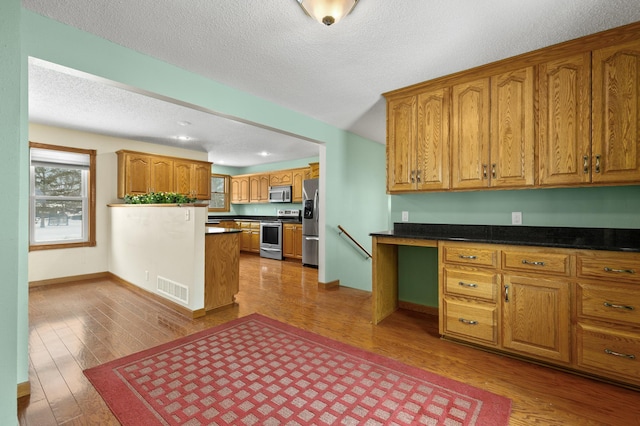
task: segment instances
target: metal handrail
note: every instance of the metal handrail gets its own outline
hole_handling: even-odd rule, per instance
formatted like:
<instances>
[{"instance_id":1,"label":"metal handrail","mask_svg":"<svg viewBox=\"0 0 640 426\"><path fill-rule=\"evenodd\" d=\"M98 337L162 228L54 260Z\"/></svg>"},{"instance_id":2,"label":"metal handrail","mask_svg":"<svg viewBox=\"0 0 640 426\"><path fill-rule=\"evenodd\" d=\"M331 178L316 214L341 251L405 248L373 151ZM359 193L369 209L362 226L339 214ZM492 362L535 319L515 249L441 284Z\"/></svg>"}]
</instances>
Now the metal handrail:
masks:
<instances>
[{"instance_id":1,"label":"metal handrail","mask_svg":"<svg viewBox=\"0 0 640 426\"><path fill-rule=\"evenodd\" d=\"M372 258L372 255L357 241L340 225L338 225L338 229L340 230L339 235L343 233L359 248L366 254L368 258Z\"/></svg>"}]
</instances>

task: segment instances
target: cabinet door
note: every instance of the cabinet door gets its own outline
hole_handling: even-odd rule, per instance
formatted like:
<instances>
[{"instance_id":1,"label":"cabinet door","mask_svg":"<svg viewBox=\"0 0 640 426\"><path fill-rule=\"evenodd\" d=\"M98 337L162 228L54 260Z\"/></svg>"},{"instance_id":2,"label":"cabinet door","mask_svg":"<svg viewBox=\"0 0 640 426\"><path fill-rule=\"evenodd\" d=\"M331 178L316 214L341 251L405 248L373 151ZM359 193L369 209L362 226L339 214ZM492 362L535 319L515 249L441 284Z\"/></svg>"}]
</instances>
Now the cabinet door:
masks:
<instances>
[{"instance_id":1,"label":"cabinet door","mask_svg":"<svg viewBox=\"0 0 640 426\"><path fill-rule=\"evenodd\" d=\"M451 131L452 155L451 167L452 179L452 188L460 189L488 187L489 183L489 137L490 133L489 79L487 78L453 86L452 91L452 127Z\"/></svg>"},{"instance_id":2,"label":"cabinet door","mask_svg":"<svg viewBox=\"0 0 640 426\"><path fill-rule=\"evenodd\" d=\"M258 253L260 252L260 224L256 222L252 222L254 223L251 223L251 239L250 246L251 244L250 250L251 252Z\"/></svg>"},{"instance_id":3,"label":"cabinet door","mask_svg":"<svg viewBox=\"0 0 640 426\"><path fill-rule=\"evenodd\" d=\"M303 240L302 229L302 225L295 225L293 232L293 239L294 249L293 254L296 259L302 259L302 250Z\"/></svg>"},{"instance_id":4,"label":"cabinet door","mask_svg":"<svg viewBox=\"0 0 640 426\"><path fill-rule=\"evenodd\" d=\"M415 189L415 149L416 127L416 96L390 100L387 107L387 185L387 191L406 191Z\"/></svg>"},{"instance_id":5,"label":"cabinet door","mask_svg":"<svg viewBox=\"0 0 640 426\"><path fill-rule=\"evenodd\" d=\"M539 131L538 135L539 157L539 185L568 185L586 183L591 181L591 119L590 115L591 95L590 85L591 81L591 54L587 53L568 58L544 63L539 66Z\"/></svg>"},{"instance_id":6,"label":"cabinet door","mask_svg":"<svg viewBox=\"0 0 640 426\"><path fill-rule=\"evenodd\" d=\"M570 362L570 292L569 283L558 280L553 280L516 276L505 274L503 278L502 310L503 314L503 347L532 357L566 363Z\"/></svg>"},{"instance_id":7,"label":"cabinet door","mask_svg":"<svg viewBox=\"0 0 640 426\"><path fill-rule=\"evenodd\" d=\"M240 193L241 189L240 188L241 184L240 183L240 179L233 177L231 179L231 203L239 203L241 194Z\"/></svg>"},{"instance_id":8,"label":"cabinet door","mask_svg":"<svg viewBox=\"0 0 640 426\"><path fill-rule=\"evenodd\" d=\"M282 247L283 251L283 257L294 258L294 229L295 225L291 224L283 224L283 243Z\"/></svg>"},{"instance_id":9,"label":"cabinet door","mask_svg":"<svg viewBox=\"0 0 640 426\"><path fill-rule=\"evenodd\" d=\"M174 190L180 194L191 195L192 166L192 162L182 161L176 161L174 165Z\"/></svg>"},{"instance_id":10,"label":"cabinet door","mask_svg":"<svg viewBox=\"0 0 640 426\"><path fill-rule=\"evenodd\" d=\"M593 101L592 182L597 183L636 182L640 181L640 39L621 45L593 51Z\"/></svg>"},{"instance_id":11,"label":"cabinet door","mask_svg":"<svg viewBox=\"0 0 640 426\"><path fill-rule=\"evenodd\" d=\"M491 116L490 165L490 186L495 187L514 187L533 186L535 178L534 139L534 71L532 66L523 69L501 74L491 78Z\"/></svg>"},{"instance_id":12,"label":"cabinet door","mask_svg":"<svg viewBox=\"0 0 640 426\"><path fill-rule=\"evenodd\" d=\"M127 194L145 194L150 192L151 185L150 178L151 161L150 156L134 154L125 154L125 171L124 175L125 185L125 193L123 196Z\"/></svg>"},{"instance_id":13,"label":"cabinet door","mask_svg":"<svg viewBox=\"0 0 640 426\"><path fill-rule=\"evenodd\" d=\"M150 180L151 192L173 192L174 190L173 174L174 168L173 160L161 157L151 157Z\"/></svg>"},{"instance_id":14,"label":"cabinet door","mask_svg":"<svg viewBox=\"0 0 640 426\"><path fill-rule=\"evenodd\" d=\"M258 187L259 191L259 195L258 199L262 202L268 202L269 188L269 175L260 175L259 178L259 183Z\"/></svg>"},{"instance_id":15,"label":"cabinet door","mask_svg":"<svg viewBox=\"0 0 640 426\"><path fill-rule=\"evenodd\" d=\"M301 168L292 170L292 202L303 202L303 181L306 179L305 174L307 174L309 169L307 168Z\"/></svg>"},{"instance_id":16,"label":"cabinet door","mask_svg":"<svg viewBox=\"0 0 640 426\"><path fill-rule=\"evenodd\" d=\"M253 175L249 177L249 199L250 203L256 203L260 202L260 180L259 175Z\"/></svg>"},{"instance_id":17,"label":"cabinet door","mask_svg":"<svg viewBox=\"0 0 640 426\"><path fill-rule=\"evenodd\" d=\"M291 171L283 171L275 173L270 175L270 186L285 185L292 185L292 175Z\"/></svg>"},{"instance_id":18,"label":"cabinet door","mask_svg":"<svg viewBox=\"0 0 640 426\"><path fill-rule=\"evenodd\" d=\"M448 189L450 178L449 172L450 168L449 161L449 89L445 88L431 92L419 94L417 102L417 128L416 159L416 184L418 190L441 189Z\"/></svg>"},{"instance_id":19,"label":"cabinet door","mask_svg":"<svg viewBox=\"0 0 640 426\"><path fill-rule=\"evenodd\" d=\"M250 190L249 185L249 176L237 176L231 178L231 203L248 203Z\"/></svg>"},{"instance_id":20,"label":"cabinet door","mask_svg":"<svg viewBox=\"0 0 640 426\"><path fill-rule=\"evenodd\" d=\"M211 167L209 163L193 163L192 170L191 191L194 197L200 200L209 200L211 197Z\"/></svg>"}]
</instances>

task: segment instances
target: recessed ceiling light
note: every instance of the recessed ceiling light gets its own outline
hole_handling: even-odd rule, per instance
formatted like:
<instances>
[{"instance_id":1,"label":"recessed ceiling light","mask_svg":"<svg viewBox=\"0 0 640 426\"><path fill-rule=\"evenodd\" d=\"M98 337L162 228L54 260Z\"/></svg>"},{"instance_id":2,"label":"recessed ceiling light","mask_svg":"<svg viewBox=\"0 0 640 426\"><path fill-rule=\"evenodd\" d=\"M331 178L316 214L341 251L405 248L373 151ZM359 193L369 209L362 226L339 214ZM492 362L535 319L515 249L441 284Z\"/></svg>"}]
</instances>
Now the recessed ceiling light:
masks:
<instances>
[{"instance_id":1,"label":"recessed ceiling light","mask_svg":"<svg viewBox=\"0 0 640 426\"><path fill-rule=\"evenodd\" d=\"M189 136L181 135L180 136L176 136L176 140L177 139L181 141L189 141L191 138Z\"/></svg>"},{"instance_id":2,"label":"recessed ceiling light","mask_svg":"<svg viewBox=\"0 0 640 426\"><path fill-rule=\"evenodd\" d=\"M271 155L269 152L263 151L259 153L259 155L265 157Z\"/></svg>"},{"instance_id":3,"label":"recessed ceiling light","mask_svg":"<svg viewBox=\"0 0 640 426\"><path fill-rule=\"evenodd\" d=\"M192 124L191 122L187 121L178 121L177 124L179 124L181 126L188 126Z\"/></svg>"}]
</instances>

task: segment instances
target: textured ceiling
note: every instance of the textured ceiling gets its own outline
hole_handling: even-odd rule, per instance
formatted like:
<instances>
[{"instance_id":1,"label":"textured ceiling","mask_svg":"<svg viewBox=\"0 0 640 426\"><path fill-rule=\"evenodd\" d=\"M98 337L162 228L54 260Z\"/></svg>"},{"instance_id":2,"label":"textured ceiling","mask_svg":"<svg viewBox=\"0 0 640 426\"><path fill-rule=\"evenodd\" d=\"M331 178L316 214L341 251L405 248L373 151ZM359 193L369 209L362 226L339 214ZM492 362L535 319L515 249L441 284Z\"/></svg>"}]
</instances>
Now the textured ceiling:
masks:
<instances>
[{"instance_id":1,"label":"textured ceiling","mask_svg":"<svg viewBox=\"0 0 640 426\"><path fill-rule=\"evenodd\" d=\"M293 0L268 1L262 0L135 0L22 0L25 8L119 44L381 143L385 140L385 104L381 93L553 44L640 20L639 0L401 0L361 0L352 13L338 24L327 28L311 20ZM154 106L156 111L148 116L140 115L141 109L157 99L139 99L139 94L90 80L80 83L71 79L87 79L42 66L30 65L30 119L46 122L46 112L72 97L74 102L98 106L97 95L114 97L100 112L105 128L112 117L118 128L98 129L86 105L77 106L85 113L75 122L74 116L49 118L51 124L79 127L103 133L160 143L175 143L176 121L184 120L194 122L188 129L195 134L191 149L207 150L214 162L228 155L228 165L241 165L277 161L276 154L266 160L249 160L247 153L271 149L261 146L270 142L276 151L281 143L290 155L298 155L287 144L317 151L317 147L306 141L292 141L289 136L235 122L221 124L222 119L201 111L186 111L184 106ZM217 133L197 124L209 118L222 130ZM46 90L50 79L67 91ZM132 116L144 116L145 120L126 120ZM69 93L78 86L78 97ZM34 86L39 84L43 93L37 93ZM306 150L300 157L309 156Z\"/></svg>"}]
</instances>

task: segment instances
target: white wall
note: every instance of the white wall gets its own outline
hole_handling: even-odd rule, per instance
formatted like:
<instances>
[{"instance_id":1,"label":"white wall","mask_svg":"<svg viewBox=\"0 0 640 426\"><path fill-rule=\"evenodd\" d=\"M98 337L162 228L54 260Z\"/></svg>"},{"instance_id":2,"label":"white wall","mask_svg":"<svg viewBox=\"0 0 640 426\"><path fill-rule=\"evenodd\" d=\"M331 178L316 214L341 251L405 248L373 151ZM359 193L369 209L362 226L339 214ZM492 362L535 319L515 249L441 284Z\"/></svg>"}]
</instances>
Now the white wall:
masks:
<instances>
[{"instance_id":1,"label":"white wall","mask_svg":"<svg viewBox=\"0 0 640 426\"><path fill-rule=\"evenodd\" d=\"M108 268L110 272L127 281L152 293L158 294L193 311L204 308L204 266L205 226L207 211L206 207L146 206L141 205L131 206L110 206L109 211L111 219L111 246L109 254ZM157 276L159 276L183 285L189 288L188 304L164 296L157 291Z\"/></svg>"},{"instance_id":2,"label":"white wall","mask_svg":"<svg viewBox=\"0 0 640 426\"><path fill-rule=\"evenodd\" d=\"M34 251L28 254L28 278L29 282L103 272L108 271L108 254L110 249L109 230L109 216L107 204L122 202L117 197L117 160L115 152L122 149L207 161L207 153L124 139L103 136L95 134L30 123L29 128L29 141L71 147L97 150L96 181L96 246L76 248Z\"/></svg>"}]
</instances>

